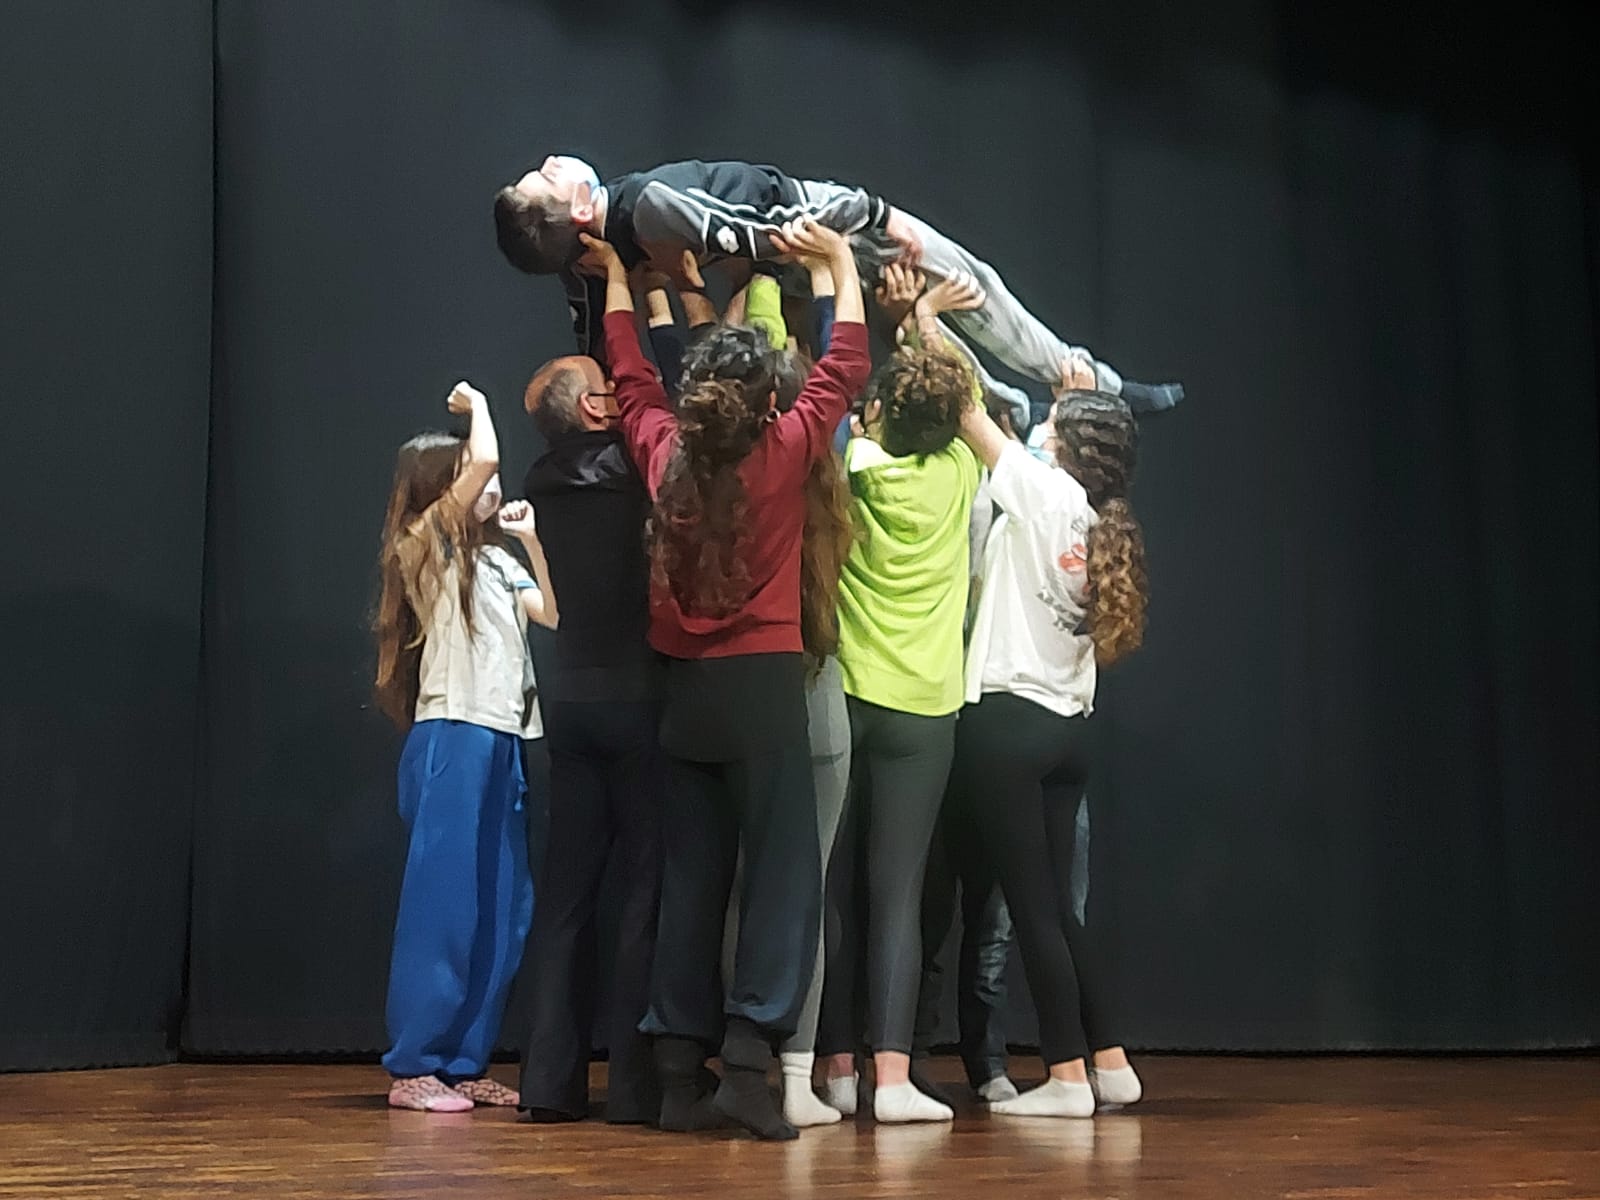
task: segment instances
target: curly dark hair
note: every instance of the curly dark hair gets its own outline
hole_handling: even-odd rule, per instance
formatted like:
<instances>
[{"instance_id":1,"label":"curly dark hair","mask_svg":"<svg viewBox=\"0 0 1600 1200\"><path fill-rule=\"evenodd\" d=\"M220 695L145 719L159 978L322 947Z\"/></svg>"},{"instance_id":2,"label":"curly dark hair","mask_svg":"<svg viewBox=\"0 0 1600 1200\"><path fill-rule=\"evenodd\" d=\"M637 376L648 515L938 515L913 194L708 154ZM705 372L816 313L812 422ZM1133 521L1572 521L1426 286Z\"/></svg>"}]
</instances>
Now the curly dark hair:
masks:
<instances>
[{"instance_id":1,"label":"curly dark hair","mask_svg":"<svg viewBox=\"0 0 1600 1200\"><path fill-rule=\"evenodd\" d=\"M1055 405L1054 420L1059 464L1083 485L1099 519L1088 540L1088 625L1099 663L1109 665L1140 647L1145 633L1148 585L1142 529L1127 498L1137 464L1138 425L1122 398L1095 390L1064 391Z\"/></svg>"},{"instance_id":2,"label":"curly dark hair","mask_svg":"<svg viewBox=\"0 0 1600 1200\"><path fill-rule=\"evenodd\" d=\"M777 388L779 372L783 369L783 351L772 348L764 330L743 325L722 324L712 327L685 348L682 363L682 381L685 386L695 382L715 379L736 381L767 396Z\"/></svg>"},{"instance_id":3,"label":"curly dark hair","mask_svg":"<svg viewBox=\"0 0 1600 1200\"><path fill-rule=\"evenodd\" d=\"M896 457L936 453L949 445L957 436L961 413L973 398L973 378L969 367L960 358L940 350L902 348L874 373L864 394L868 411L875 400L881 404L881 444L886 452Z\"/></svg>"},{"instance_id":4,"label":"curly dark hair","mask_svg":"<svg viewBox=\"0 0 1600 1200\"><path fill-rule=\"evenodd\" d=\"M669 589L683 612L715 617L730 615L748 600L750 581L741 551L748 497L737 471L775 414L772 401L778 366L776 355L761 332L740 326L718 326L687 350L677 413L679 440L658 490L649 532L654 582Z\"/></svg>"}]
</instances>

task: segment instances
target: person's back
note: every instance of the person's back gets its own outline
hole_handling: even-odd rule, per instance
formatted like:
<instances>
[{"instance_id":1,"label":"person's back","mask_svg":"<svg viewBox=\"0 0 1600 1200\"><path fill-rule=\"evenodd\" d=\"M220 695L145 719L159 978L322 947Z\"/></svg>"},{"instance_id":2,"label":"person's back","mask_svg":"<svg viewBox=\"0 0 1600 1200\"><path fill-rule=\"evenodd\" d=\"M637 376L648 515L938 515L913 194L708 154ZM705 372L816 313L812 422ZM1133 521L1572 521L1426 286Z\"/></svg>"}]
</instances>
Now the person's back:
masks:
<instances>
[{"instance_id":1,"label":"person's back","mask_svg":"<svg viewBox=\"0 0 1600 1200\"><path fill-rule=\"evenodd\" d=\"M1093 900L1075 912L1061 900L1071 892L1070 870L1082 850L1077 816L1087 794L1093 759L1088 719L1094 700L1096 665L1113 662L1142 644L1147 593L1142 532L1127 497L1136 461L1137 426L1124 400L1102 392L1073 388L1060 398L1050 422L1053 465L1035 460L980 411L964 415L962 435L990 471L994 502L1004 511L989 535L968 668L968 704L961 712L952 782L954 801L972 815L1007 899L1030 989L1038 1000L1040 1049L1050 1077L1036 1089L991 1103L990 1112L1002 1116L1087 1118L1102 1104L1134 1104L1143 1088L1124 1051L1108 953L1115 946ZM1088 873L1098 881L1105 860L1098 810L1093 810Z\"/></svg>"},{"instance_id":2,"label":"person's back","mask_svg":"<svg viewBox=\"0 0 1600 1200\"><path fill-rule=\"evenodd\" d=\"M645 1011L657 920L664 765L659 746L659 664L648 644L649 568L644 542L649 503L643 484L614 420L615 402L598 362L575 356L545 365L529 383L524 403L550 447L526 474L525 493L536 512L552 578L561 580L571 601L543 674L550 761L550 790L540 898L528 944L528 986L522 990L526 1036L521 1089L524 1104L535 1122L576 1120L591 1111L587 1082L592 1028L601 1027L611 1057L605 1117L616 1122L654 1121L660 1104L647 1041L636 1028ZM599 897L616 916L609 966L594 955ZM602 1006L599 979L611 980Z\"/></svg>"},{"instance_id":3,"label":"person's back","mask_svg":"<svg viewBox=\"0 0 1600 1200\"><path fill-rule=\"evenodd\" d=\"M787 413L776 414L777 358L763 336L729 327L714 332L717 365L686 383L675 411L640 351L627 270L611 245L586 236L594 267L605 272L605 329L623 432L656 504L652 524L652 644L668 657L660 741L670 760L659 943L644 1030L655 1038L655 1061L662 1087L659 1129L691 1132L728 1117L764 1139L787 1140L799 1135L774 1104L766 1079L775 1044L795 1034L816 957L821 889L816 803L807 735L799 554L806 513L806 480L869 370L859 279L845 239L807 220L783 230L782 243L805 262L825 263L840 297L833 341ZM732 978L716 987L731 881L741 849L746 863ZM713 1096L707 1089L706 1052L720 1040L723 1073Z\"/></svg>"},{"instance_id":4,"label":"person's back","mask_svg":"<svg viewBox=\"0 0 1600 1200\"><path fill-rule=\"evenodd\" d=\"M576 701L640 699L648 688L654 658L647 641L649 617L649 563L643 538L649 507L648 496L619 433L612 430L576 430L552 438L549 450L531 466L524 481L525 495L534 504L553 579L570 600L553 652L554 669L545 674L544 689L551 698Z\"/></svg>"},{"instance_id":5,"label":"person's back","mask_svg":"<svg viewBox=\"0 0 1600 1200\"><path fill-rule=\"evenodd\" d=\"M662 590L657 597L670 611L657 626L672 628L672 653L687 657L715 657L732 653L799 651L798 598L800 594L801 546L806 514L802 487L805 471L796 472L797 465L809 470L809 461L793 454L775 428L755 446L738 470L747 497L741 558L749 580L749 600L732 613L719 614L685 611L670 591Z\"/></svg>"},{"instance_id":6,"label":"person's back","mask_svg":"<svg viewBox=\"0 0 1600 1200\"><path fill-rule=\"evenodd\" d=\"M967 580L969 511L978 480L976 460L968 447L954 440L962 408L971 402L972 378L964 363L942 351L903 349L878 371L867 390L863 421L868 436L853 440L845 449L856 538L840 575L840 657L851 730L852 776L865 786L854 789L841 821L840 844L865 847L866 868L860 877L839 859L830 864L828 929L866 929L864 955L843 945L830 950L817 1052L826 1057L830 1092L845 1101L855 1079L854 1050L864 1040L875 1061L874 1116L882 1122L951 1120L954 1111L918 1089L909 1079L921 958L920 901L930 844L949 767L961 694L961 651ZM865 964L865 1029L858 1026L855 998L857 962Z\"/></svg>"},{"instance_id":7,"label":"person's back","mask_svg":"<svg viewBox=\"0 0 1600 1200\"><path fill-rule=\"evenodd\" d=\"M651 645L672 658L691 660L758 654L799 653L804 649L800 630L801 548L806 515L805 482L814 461L828 451L830 431L866 373L868 362L864 326L853 322L842 328L828 354L818 363L791 411L772 415L735 468L742 494L736 532L736 562L741 575L737 602L717 607L685 598L677 587L657 578L652 587ZM624 423L649 489L658 499L658 521L669 522L672 516L659 510L664 484L673 465L683 421L710 425L709 411L720 403L715 386L684 392L675 421L660 394L652 426L640 429L646 411L624 407ZM618 338L618 382L638 374L643 359L625 332ZM651 378L640 381L659 394L659 385Z\"/></svg>"},{"instance_id":8,"label":"person's back","mask_svg":"<svg viewBox=\"0 0 1600 1200\"><path fill-rule=\"evenodd\" d=\"M953 434L964 388L957 375L964 368L938 352L901 352L873 385L886 398L869 401L869 414L881 410L873 426L878 438L854 438L845 452L858 537L845 563L840 582L840 656L847 694L888 709L934 717L958 710L962 696L961 659L968 572L968 521L980 474L974 454Z\"/></svg>"}]
</instances>

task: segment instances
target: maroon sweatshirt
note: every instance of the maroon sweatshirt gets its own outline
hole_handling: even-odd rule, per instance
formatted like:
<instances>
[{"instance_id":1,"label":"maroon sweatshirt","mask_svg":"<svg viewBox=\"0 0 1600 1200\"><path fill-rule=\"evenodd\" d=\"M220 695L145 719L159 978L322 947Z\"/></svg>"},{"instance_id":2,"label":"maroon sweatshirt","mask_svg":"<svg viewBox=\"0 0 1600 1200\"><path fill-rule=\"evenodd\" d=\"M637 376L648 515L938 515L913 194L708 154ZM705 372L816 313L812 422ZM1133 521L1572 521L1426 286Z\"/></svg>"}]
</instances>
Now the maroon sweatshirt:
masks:
<instances>
[{"instance_id":1,"label":"maroon sweatshirt","mask_svg":"<svg viewBox=\"0 0 1600 1200\"><path fill-rule=\"evenodd\" d=\"M813 462L832 451L832 435L871 372L865 326L858 322L836 323L828 352L817 362L793 407L769 425L738 469L748 497L747 528L740 549L751 583L751 598L730 616L708 617L683 612L669 589L652 585L649 641L657 651L680 660L802 651L800 624L800 553L806 510L804 485ZM653 498L679 441L677 423L666 394L640 349L632 312L610 312L604 317L607 353L611 364L624 438Z\"/></svg>"}]
</instances>

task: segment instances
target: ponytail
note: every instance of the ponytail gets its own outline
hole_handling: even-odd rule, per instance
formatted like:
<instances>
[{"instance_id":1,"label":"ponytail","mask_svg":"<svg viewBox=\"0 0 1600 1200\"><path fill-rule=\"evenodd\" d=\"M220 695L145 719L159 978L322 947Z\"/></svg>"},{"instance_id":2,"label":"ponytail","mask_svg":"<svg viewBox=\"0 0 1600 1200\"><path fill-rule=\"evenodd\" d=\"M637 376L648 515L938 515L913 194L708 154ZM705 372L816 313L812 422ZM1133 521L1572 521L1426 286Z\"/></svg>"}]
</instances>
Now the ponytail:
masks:
<instances>
[{"instance_id":1,"label":"ponytail","mask_svg":"<svg viewBox=\"0 0 1600 1200\"><path fill-rule=\"evenodd\" d=\"M1148 582L1142 529L1127 497L1137 460L1137 425L1122 398L1097 391L1075 390L1064 393L1057 404L1054 421L1061 465L1083 485L1098 518L1088 540L1088 627L1100 665L1111 665L1143 644L1148 596Z\"/></svg>"},{"instance_id":2,"label":"ponytail","mask_svg":"<svg viewBox=\"0 0 1600 1200\"><path fill-rule=\"evenodd\" d=\"M1087 569L1089 585L1088 626L1100 665L1110 665L1141 647L1145 631L1148 585L1142 529L1125 496L1104 501L1097 509L1098 522L1088 535Z\"/></svg>"}]
</instances>

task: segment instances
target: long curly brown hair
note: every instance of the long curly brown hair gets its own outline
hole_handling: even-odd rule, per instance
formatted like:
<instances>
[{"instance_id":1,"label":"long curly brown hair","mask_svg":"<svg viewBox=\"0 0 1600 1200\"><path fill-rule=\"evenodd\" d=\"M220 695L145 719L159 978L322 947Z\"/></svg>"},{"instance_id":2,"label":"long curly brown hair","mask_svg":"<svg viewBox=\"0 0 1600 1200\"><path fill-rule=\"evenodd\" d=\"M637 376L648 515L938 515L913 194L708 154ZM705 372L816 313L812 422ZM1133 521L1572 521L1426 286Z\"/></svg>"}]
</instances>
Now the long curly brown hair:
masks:
<instances>
[{"instance_id":1,"label":"long curly brown hair","mask_svg":"<svg viewBox=\"0 0 1600 1200\"><path fill-rule=\"evenodd\" d=\"M1099 519L1088 539L1088 625L1098 662L1107 666L1142 646L1146 622L1148 585L1142 529L1127 498L1137 463L1138 426L1122 398L1098 391L1074 390L1062 393L1054 409L1058 462L1084 486Z\"/></svg>"},{"instance_id":2,"label":"long curly brown hair","mask_svg":"<svg viewBox=\"0 0 1600 1200\"><path fill-rule=\"evenodd\" d=\"M944 350L903 347L875 372L864 395L869 413L874 400L881 404L877 436L884 450L895 457L936 453L951 444L958 434L961 413L973 398L973 378L969 366L957 356Z\"/></svg>"},{"instance_id":3,"label":"long curly brown hair","mask_svg":"<svg viewBox=\"0 0 1600 1200\"><path fill-rule=\"evenodd\" d=\"M729 616L749 599L750 581L741 546L748 500L738 469L760 438L771 418L778 359L761 332L740 326L718 326L685 354L683 385L677 405L678 443L658 489L649 532L653 582L671 592L683 612L714 617Z\"/></svg>"},{"instance_id":4,"label":"long curly brown hair","mask_svg":"<svg viewBox=\"0 0 1600 1200\"><path fill-rule=\"evenodd\" d=\"M424 514L443 497L457 475L466 444L463 438L439 433L423 433L405 443L399 450L383 531L379 562L381 587L372 625L378 649L374 694L376 706L404 730L412 724L418 695L421 651L430 615L428 605L438 599L450 561L460 558L457 582L459 610L471 633L474 619L472 600L478 548L489 541L489 528L453 503L438 504L424 521Z\"/></svg>"},{"instance_id":5,"label":"long curly brown hair","mask_svg":"<svg viewBox=\"0 0 1600 1200\"><path fill-rule=\"evenodd\" d=\"M848 487L837 456L830 452L816 460L805 483L806 515L801 552L801 640L815 667L838 651L839 638L837 615L838 586L841 569L855 538ZM777 374L777 408L786 412L794 403L813 364L805 354L793 350L781 356Z\"/></svg>"}]
</instances>

